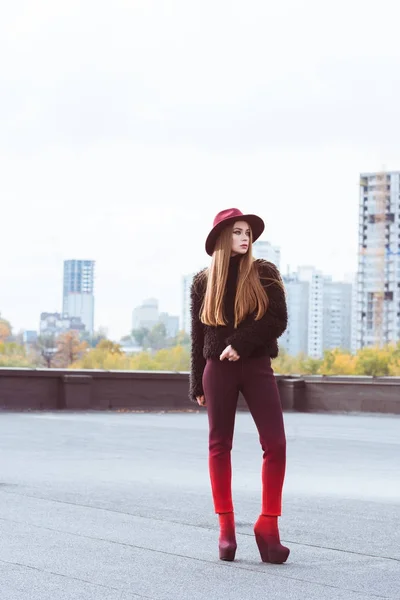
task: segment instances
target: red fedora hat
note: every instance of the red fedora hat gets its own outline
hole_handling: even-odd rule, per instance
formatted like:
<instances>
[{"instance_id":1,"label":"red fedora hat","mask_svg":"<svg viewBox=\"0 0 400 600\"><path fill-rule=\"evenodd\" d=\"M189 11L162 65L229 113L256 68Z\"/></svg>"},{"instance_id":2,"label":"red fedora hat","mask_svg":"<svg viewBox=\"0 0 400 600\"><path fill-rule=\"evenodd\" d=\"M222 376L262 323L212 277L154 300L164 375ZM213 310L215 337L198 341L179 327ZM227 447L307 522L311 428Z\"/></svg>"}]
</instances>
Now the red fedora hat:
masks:
<instances>
[{"instance_id":1,"label":"red fedora hat","mask_svg":"<svg viewBox=\"0 0 400 600\"><path fill-rule=\"evenodd\" d=\"M213 227L207 237L205 246L207 254L212 256L217 239L222 230L228 225L239 220L247 221L251 228L252 232L252 238L253 242L260 237L265 228L264 221L259 217L253 214L243 214L238 208L231 208L219 212L214 219Z\"/></svg>"}]
</instances>

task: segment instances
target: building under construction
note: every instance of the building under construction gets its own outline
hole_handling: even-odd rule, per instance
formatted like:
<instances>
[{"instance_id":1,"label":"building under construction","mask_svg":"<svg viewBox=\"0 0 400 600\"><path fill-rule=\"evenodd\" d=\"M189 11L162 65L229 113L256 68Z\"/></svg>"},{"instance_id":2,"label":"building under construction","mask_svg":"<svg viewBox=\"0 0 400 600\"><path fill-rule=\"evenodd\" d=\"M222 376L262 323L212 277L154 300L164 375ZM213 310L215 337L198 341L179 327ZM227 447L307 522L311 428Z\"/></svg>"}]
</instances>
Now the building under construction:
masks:
<instances>
[{"instance_id":1,"label":"building under construction","mask_svg":"<svg viewBox=\"0 0 400 600\"><path fill-rule=\"evenodd\" d=\"M360 178L359 227L358 273L357 282L357 349L367 346L382 346L400 341L400 172L377 172L379 173L362 174Z\"/></svg>"}]
</instances>

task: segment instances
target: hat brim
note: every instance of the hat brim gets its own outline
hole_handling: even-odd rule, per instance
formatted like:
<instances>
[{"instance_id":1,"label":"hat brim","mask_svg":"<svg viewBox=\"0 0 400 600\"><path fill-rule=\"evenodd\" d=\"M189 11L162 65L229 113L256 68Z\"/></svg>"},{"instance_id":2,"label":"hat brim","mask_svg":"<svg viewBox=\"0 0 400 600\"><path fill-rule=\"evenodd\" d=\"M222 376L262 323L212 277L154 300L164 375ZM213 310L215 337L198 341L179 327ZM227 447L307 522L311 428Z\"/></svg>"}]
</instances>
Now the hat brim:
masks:
<instances>
[{"instance_id":1,"label":"hat brim","mask_svg":"<svg viewBox=\"0 0 400 600\"><path fill-rule=\"evenodd\" d=\"M221 232L224 228L237 221L247 221L251 227L252 233L252 242L256 241L261 235L265 228L264 221L256 215L249 214L247 215L243 215L231 217L220 222L211 230L206 240L205 247L207 254L211 256L213 254L216 242Z\"/></svg>"}]
</instances>

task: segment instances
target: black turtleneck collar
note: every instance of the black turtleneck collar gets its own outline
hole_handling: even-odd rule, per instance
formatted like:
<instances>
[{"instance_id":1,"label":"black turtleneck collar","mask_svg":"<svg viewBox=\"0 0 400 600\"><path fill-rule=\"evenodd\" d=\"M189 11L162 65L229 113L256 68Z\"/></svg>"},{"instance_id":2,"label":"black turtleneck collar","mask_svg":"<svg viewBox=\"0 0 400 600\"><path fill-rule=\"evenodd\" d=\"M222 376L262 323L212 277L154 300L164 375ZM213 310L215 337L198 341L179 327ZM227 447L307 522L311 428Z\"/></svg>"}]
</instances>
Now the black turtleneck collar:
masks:
<instances>
[{"instance_id":1,"label":"black turtleneck collar","mask_svg":"<svg viewBox=\"0 0 400 600\"><path fill-rule=\"evenodd\" d=\"M234 305L236 293L236 287L239 268L240 262L242 258L242 255L238 254L237 255L230 257L228 273L225 293L224 312L228 322L231 325L234 321Z\"/></svg>"},{"instance_id":2,"label":"black turtleneck collar","mask_svg":"<svg viewBox=\"0 0 400 600\"><path fill-rule=\"evenodd\" d=\"M236 255L230 257L230 258L228 270L228 280L229 282L229 279L231 284L236 285L236 280L239 268L240 263L242 259L242 255L238 254Z\"/></svg>"},{"instance_id":3,"label":"black turtleneck collar","mask_svg":"<svg viewBox=\"0 0 400 600\"><path fill-rule=\"evenodd\" d=\"M242 255L241 254L237 254L235 255L230 257L229 267L230 266L238 266L242 257Z\"/></svg>"}]
</instances>

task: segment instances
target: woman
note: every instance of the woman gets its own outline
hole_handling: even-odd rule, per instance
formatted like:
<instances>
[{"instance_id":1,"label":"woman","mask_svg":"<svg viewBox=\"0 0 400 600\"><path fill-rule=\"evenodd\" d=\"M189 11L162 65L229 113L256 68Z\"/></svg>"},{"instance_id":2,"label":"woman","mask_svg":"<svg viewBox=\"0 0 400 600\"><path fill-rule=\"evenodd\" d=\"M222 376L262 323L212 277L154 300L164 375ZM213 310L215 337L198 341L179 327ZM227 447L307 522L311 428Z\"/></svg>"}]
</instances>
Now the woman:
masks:
<instances>
[{"instance_id":1,"label":"woman","mask_svg":"<svg viewBox=\"0 0 400 600\"><path fill-rule=\"evenodd\" d=\"M263 453L262 476L262 511L254 527L255 538L263 562L285 563L290 551L279 542L278 518L281 514L281 498L285 471L286 443L280 398L270 360L278 355L277 339L285 330L287 323L287 311L283 284L278 270L272 263L252 258L252 244L264 231L264 223L260 217L243 213L234 208L218 212L206 241L206 251L212 258L211 266L195 275L191 289L192 352L191 356L190 399L207 408L209 424L209 468L215 513L220 517L219 558L233 562L236 550L235 524L231 490L231 453L236 409L239 391L243 394L258 430Z\"/></svg>"}]
</instances>

